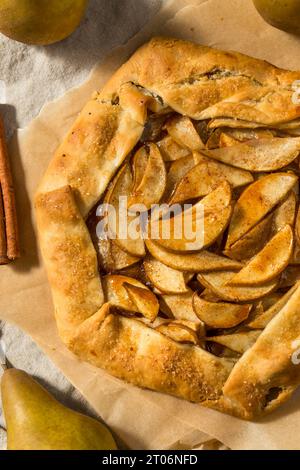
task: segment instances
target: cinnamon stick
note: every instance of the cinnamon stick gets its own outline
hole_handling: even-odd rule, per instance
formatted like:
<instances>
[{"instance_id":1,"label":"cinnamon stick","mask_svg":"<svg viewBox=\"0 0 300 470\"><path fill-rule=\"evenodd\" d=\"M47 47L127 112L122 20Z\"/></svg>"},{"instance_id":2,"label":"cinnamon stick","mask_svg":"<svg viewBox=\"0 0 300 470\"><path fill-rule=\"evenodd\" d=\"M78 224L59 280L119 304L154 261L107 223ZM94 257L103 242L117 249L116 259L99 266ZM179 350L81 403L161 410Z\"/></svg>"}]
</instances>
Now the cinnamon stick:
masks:
<instances>
[{"instance_id":1,"label":"cinnamon stick","mask_svg":"<svg viewBox=\"0 0 300 470\"><path fill-rule=\"evenodd\" d=\"M7 256L7 250L6 235L5 220L3 202L1 186L0 188L0 265L4 265L9 263L9 260Z\"/></svg>"},{"instance_id":2,"label":"cinnamon stick","mask_svg":"<svg viewBox=\"0 0 300 470\"><path fill-rule=\"evenodd\" d=\"M17 258L20 257L20 253L18 232L16 206L14 189L6 142L4 125L2 117L0 115L0 175L1 195L2 215L0 206L0 218L2 219L0 222L0 263L5 264L5 257L8 262Z\"/></svg>"}]
</instances>

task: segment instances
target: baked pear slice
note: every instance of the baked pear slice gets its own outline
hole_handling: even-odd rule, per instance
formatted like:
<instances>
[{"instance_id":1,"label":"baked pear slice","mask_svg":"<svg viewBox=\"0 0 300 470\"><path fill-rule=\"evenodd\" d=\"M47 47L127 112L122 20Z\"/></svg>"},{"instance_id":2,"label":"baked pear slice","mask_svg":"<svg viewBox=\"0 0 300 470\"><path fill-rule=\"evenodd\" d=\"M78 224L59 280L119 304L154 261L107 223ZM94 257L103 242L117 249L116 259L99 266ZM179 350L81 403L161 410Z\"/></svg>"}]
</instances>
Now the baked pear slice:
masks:
<instances>
[{"instance_id":1,"label":"baked pear slice","mask_svg":"<svg viewBox=\"0 0 300 470\"><path fill-rule=\"evenodd\" d=\"M274 234L276 233L287 225L294 227L295 219L296 217L297 199L294 191L291 191L284 200L274 212L272 223L272 233Z\"/></svg>"},{"instance_id":2,"label":"baked pear slice","mask_svg":"<svg viewBox=\"0 0 300 470\"><path fill-rule=\"evenodd\" d=\"M194 311L199 319L209 328L214 329L232 328L238 325L247 319L252 308L252 304L238 304L218 302L209 302L203 299L196 293L193 295L193 305Z\"/></svg>"},{"instance_id":3,"label":"baked pear slice","mask_svg":"<svg viewBox=\"0 0 300 470\"><path fill-rule=\"evenodd\" d=\"M289 265L283 272L281 276L279 287L281 288L285 288L293 286L296 283L300 280L300 266L298 265Z\"/></svg>"},{"instance_id":4,"label":"baked pear slice","mask_svg":"<svg viewBox=\"0 0 300 470\"><path fill-rule=\"evenodd\" d=\"M126 276L120 275L113 275L107 275L102 278L103 291L105 296L106 302L109 302L111 306L119 308L129 312L141 313L143 316L144 312L140 312L139 308L129 295L128 290L128 284L132 285L140 289L146 290L149 296L152 295L153 297L153 305L156 301L156 298L149 288L141 282L135 279Z\"/></svg>"},{"instance_id":5,"label":"baked pear slice","mask_svg":"<svg viewBox=\"0 0 300 470\"><path fill-rule=\"evenodd\" d=\"M296 218L295 229L296 238L299 245L300 245L300 207L299 207Z\"/></svg>"},{"instance_id":6,"label":"baked pear slice","mask_svg":"<svg viewBox=\"0 0 300 470\"><path fill-rule=\"evenodd\" d=\"M215 118L211 119L208 125L209 130L210 129L214 129L225 128L227 127L231 129L242 129L251 130L260 128L264 128L265 126L260 123L253 121L249 121L241 119L237 119L229 117L225 117L223 118Z\"/></svg>"},{"instance_id":7,"label":"baked pear slice","mask_svg":"<svg viewBox=\"0 0 300 470\"><path fill-rule=\"evenodd\" d=\"M200 322L196 321L196 322L185 320L175 320L171 322L173 324L187 327L192 330L197 334L198 338L204 337L205 335L205 329L203 329L202 322Z\"/></svg>"},{"instance_id":8,"label":"baked pear slice","mask_svg":"<svg viewBox=\"0 0 300 470\"><path fill-rule=\"evenodd\" d=\"M298 118L287 122L285 122L279 123L276 127L281 130L294 130L299 128L300 126L300 119Z\"/></svg>"},{"instance_id":9,"label":"baked pear slice","mask_svg":"<svg viewBox=\"0 0 300 470\"><path fill-rule=\"evenodd\" d=\"M232 213L231 196L231 189L229 183L223 182L219 187L192 207L176 215L172 218L163 218L153 221L149 226L148 238L154 239L165 248L171 250L179 252L194 251L198 251L214 243L227 227Z\"/></svg>"},{"instance_id":10,"label":"baked pear slice","mask_svg":"<svg viewBox=\"0 0 300 470\"><path fill-rule=\"evenodd\" d=\"M240 142L243 142L255 139L263 139L272 138L274 137L274 133L269 129L260 128L256 129L246 129L248 128L240 129L236 128L238 129L227 128L226 131L226 135L228 135L236 140Z\"/></svg>"},{"instance_id":11,"label":"baked pear slice","mask_svg":"<svg viewBox=\"0 0 300 470\"><path fill-rule=\"evenodd\" d=\"M145 174L149 159L149 154L148 154L146 146L142 146L134 155L132 161L132 166L133 184L133 188L137 188L140 185L143 178Z\"/></svg>"},{"instance_id":12,"label":"baked pear slice","mask_svg":"<svg viewBox=\"0 0 300 470\"><path fill-rule=\"evenodd\" d=\"M234 146L239 144L240 142L236 139L225 132L221 132L219 142L219 146L220 148L224 148Z\"/></svg>"},{"instance_id":13,"label":"baked pear slice","mask_svg":"<svg viewBox=\"0 0 300 470\"><path fill-rule=\"evenodd\" d=\"M283 200L298 180L297 176L291 173L276 173L267 175L256 181L246 188L235 205L229 228L226 249L227 250L238 240L242 237L257 224L278 204Z\"/></svg>"},{"instance_id":14,"label":"baked pear slice","mask_svg":"<svg viewBox=\"0 0 300 470\"><path fill-rule=\"evenodd\" d=\"M140 258L133 256L128 253L124 251L116 244L114 240L104 239L97 240L98 255L99 265L107 272L112 272L119 271L123 269L127 268L139 262Z\"/></svg>"},{"instance_id":15,"label":"baked pear slice","mask_svg":"<svg viewBox=\"0 0 300 470\"><path fill-rule=\"evenodd\" d=\"M169 201L170 205L205 196L215 189L224 181L230 183L232 188L238 188L244 186L253 182L253 176L249 172L231 167L208 159L198 154L198 156L194 154L194 159L200 161L197 165L187 172L177 185L173 194Z\"/></svg>"},{"instance_id":16,"label":"baked pear slice","mask_svg":"<svg viewBox=\"0 0 300 470\"><path fill-rule=\"evenodd\" d=\"M166 249L156 242L149 239L145 241L147 248L151 255L162 263L174 269L185 272L204 272L228 270L238 270L243 268L243 264L239 262L213 253L205 250L203 250L197 253L186 254L173 252Z\"/></svg>"},{"instance_id":17,"label":"baked pear slice","mask_svg":"<svg viewBox=\"0 0 300 470\"><path fill-rule=\"evenodd\" d=\"M156 259L149 255L144 259L143 265L146 275L153 286L161 292L169 294L186 293L188 290L186 283L188 279L183 272L173 269L165 265Z\"/></svg>"},{"instance_id":18,"label":"baked pear slice","mask_svg":"<svg viewBox=\"0 0 300 470\"><path fill-rule=\"evenodd\" d=\"M253 259L229 281L229 285L240 286L253 286L262 285L278 276L288 265L293 253L294 237L292 228L288 225L287 225L277 233Z\"/></svg>"},{"instance_id":19,"label":"baked pear slice","mask_svg":"<svg viewBox=\"0 0 300 470\"><path fill-rule=\"evenodd\" d=\"M252 318L247 321L247 326L256 329L264 329L267 325L281 310L286 304L291 297L298 288L300 283L298 282L290 288L285 294L278 299L276 303L269 307L267 310L252 316L252 313L251 316Z\"/></svg>"},{"instance_id":20,"label":"baked pear slice","mask_svg":"<svg viewBox=\"0 0 300 470\"><path fill-rule=\"evenodd\" d=\"M168 135L158 142L157 141L157 145L165 162L170 162L175 161L188 156L189 154L190 156L190 150L180 145L169 135Z\"/></svg>"},{"instance_id":21,"label":"baked pear slice","mask_svg":"<svg viewBox=\"0 0 300 470\"><path fill-rule=\"evenodd\" d=\"M256 330L254 331L239 332L234 334L215 336L206 338L207 341L211 341L222 345L232 350L241 354L245 353L249 349L253 346L260 335L262 330Z\"/></svg>"},{"instance_id":22,"label":"baked pear slice","mask_svg":"<svg viewBox=\"0 0 300 470\"><path fill-rule=\"evenodd\" d=\"M276 171L290 164L299 155L300 149L300 138L275 138L255 139L224 148L209 150L204 150L203 153L209 157L216 160L233 166L242 169L253 172L267 172Z\"/></svg>"},{"instance_id":23,"label":"baked pear slice","mask_svg":"<svg viewBox=\"0 0 300 470\"><path fill-rule=\"evenodd\" d=\"M149 151L148 160L146 167L140 166L138 157L134 161L136 169L135 167L134 173L135 177L132 191L128 201L128 207L130 212L132 206L138 206L140 205L145 206L146 211L150 209L152 205L159 203L165 191L167 175L164 161L156 144L150 142L144 151ZM141 170L144 170L144 176L141 175Z\"/></svg>"},{"instance_id":24,"label":"baked pear slice","mask_svg":"<svg viewBox=\"0 0 300 470\"><path fill-rule=\"evenodd\" d=\"M231 286L229 283L236 273L231 271L204 273L198 274L197 278L199 282L203 287L207 288L219 297L220 299L231 302L251 302L262 298L275 290L279 284L279 280L275 279L263 285L257 286Z\"/></svg>"},{"instance_id":25,"label":"baked pear slice","mask_svg":"<svg viewBox=\"0 0 300 470\"><path fill-rule=\"evenodd\" d=\"M195 166L195 162L192 154L187 155L187 156L175 161L171 163L171 165L167 174L166 189L163 198L164 201L168 201L175 189L177 185L187 172Z\"/></svg>"},{"instance_id":26,"label":"baked pear slice","mask_svg":"<svg viewBox=\"0 0 300 470\"><path fill-rule=\"evenodd\" d=\"M157 297L149 290L135 285L131 283L125 282L123 285L127 291L129 297L136 307L138 312L142 314L146 318L152 322L157 318L159 311L159 303Z\"/></svg>"},{"instance_id":27,"label":"baked pear slice","mask_svg":"<svg viewBox=\"0 0 300 470\"><path fill-rule=\"evenodd\" d=\"M206 149L210 150L211 149L219 148L220 143L221 129L218 129L211 131L209 136L206 142Z\"/></svg>"},{"instance_id":28,"label":"baked pear slice","mask_svg":"<svg viewBox=\"0 0 300 470\"><path fill-rule=\"evenodd\" d=\"M109 210L106 216L110 234L110 238L114 239L115 243L124 251L135 257L141 257L145 256L145 246L142 233L137 216L129 213L126 198L128 198L131 193L133 183L131 171L129 164L125 164L120 170L114 180L105 197L104 202L115 210ZM120 219L120 214L124 215L127 225L125 226ZM138 222L135 227L133 232L132 225L136 221ZM121 205L122 198L124 198L124 205Z\"/></svg>"},{"instance_id":29,"label":"baked pear slice","mask_svg":"<svg viewBox=\"0 0 300 470\"><path fill-rule=\"evenodd\" d=\"M180 145L192 151L200 150L205 148L205 146L193 123L189 117L185 116L179 116L179 115L171 118L166 122L165 127L168 133L173 139L176 142Z\"/></svg>"},{"instance_id":30,"label":"baked pear slice","mask_svg":"<svg viewBox=\"0 0 300 470\"><path fill-rule=\"evenodd\" d=\"M236 242L228 249L228 248L224 251L224 255L225 255L232 259L244 262L248 260L254 256L260 251L261 251L269 239L271 235L273 226L273 212L263 219Z\"/></svg>"},{"instance_id":31,"label":"baked pear slice","mask_svg":"<svg viewBox=\"0 0 300 470\"><path fill-rule=\"evenodd\" d=\"M178 320L190 321L195 322L202 323L195 313L193 307L193 298L194 292L189 287L187 292L182 294L164 294L159 296L160 309L168 318L172 318Z\"/></svg>"},{"instance_id":32,"label":"baked pear slice","mask_svg":"<svg viewBox=\"0 0 300 470\"><path fill-rule=\"evenodd\" d=\"M171 323L159 325L156 330L172 339L174 341L181 343L190 343L196 345L199 343L199 338L196 331L188 326L175 322L169 322Z\"/></svg>"},{"instance_id":33,"label":"baked pear slice","mask_svg":"<svg viewBox=\"0 0 300 470\"><path fill-rule=\"evenodd\" d=\"M290 261L290 264L293 265L300 265L300 246L296 239L295 241L294 248L294 250L293 255Z\"/></svg>"}]
</instances>

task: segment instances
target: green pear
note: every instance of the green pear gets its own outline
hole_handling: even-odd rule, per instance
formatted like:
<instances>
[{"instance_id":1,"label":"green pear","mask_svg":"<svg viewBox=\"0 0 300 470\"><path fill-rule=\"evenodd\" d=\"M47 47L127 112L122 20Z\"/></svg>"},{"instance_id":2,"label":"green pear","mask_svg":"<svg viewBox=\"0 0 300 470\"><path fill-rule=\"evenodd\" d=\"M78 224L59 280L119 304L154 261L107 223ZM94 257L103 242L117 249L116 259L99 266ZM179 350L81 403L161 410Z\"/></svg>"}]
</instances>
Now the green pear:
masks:
<instances>
[{"instance_id":1,"label":"green pear","mask_svg":"<svg viewBox=\"0 0 300 470\"><path fill-rule=\"evenodd\" d=\"M0 32L14 40L28 44L41 45L47 45L62 40L71 34L78 26L85 12L88 0L0 0Z\"/></svg>"},{"instance_id":2,"label":"green pear","mask_svg":"<svg viewBox=\"0 0 300 470\"><path fill-rule=\"evenodd\" d=\"M7 369L3 374L1 383L2 401L7 428L8 450L117 450L114 439L108 429L98 421L69 409L62 405L55 399L39 384L23 371L15 369Z\"/></svg>"},{"instance_id":3,"label":"green pear","mask_svg":"<svg viewBox=\"0 0 300 470\"><path fill-rule=\"evenodd\" d=\"M258 11L265 20L271 25L290 33L296 34L300 34L300 0L254 0L254 4Z\"/></svg>"}]
</instances>

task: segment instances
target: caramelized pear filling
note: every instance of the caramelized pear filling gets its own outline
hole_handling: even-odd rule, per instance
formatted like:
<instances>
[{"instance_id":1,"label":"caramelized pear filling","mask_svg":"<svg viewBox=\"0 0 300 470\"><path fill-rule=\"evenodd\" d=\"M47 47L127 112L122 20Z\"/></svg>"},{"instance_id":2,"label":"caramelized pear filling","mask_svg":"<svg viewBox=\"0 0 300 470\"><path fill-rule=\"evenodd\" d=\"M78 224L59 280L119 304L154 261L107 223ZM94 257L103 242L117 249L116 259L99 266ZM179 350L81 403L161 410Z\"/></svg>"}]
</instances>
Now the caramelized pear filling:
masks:
<instances>
[{"instance_id":1,"label":"caramelized pear filling","mask_svg":"<svg viewBox=\"0 0 300 470\"><path fill-rule=\"evenodd\" d=\"M269 322L284 306L288 287L293 292L300 276L299 248L299 213L296 213L299 202L299 166L300 138L291 135L289 127L277 129L255 126L250 123L227 119L195 121L172 111L160 98L131 83L127 88L148 100L148 115L141 139L116 173L104 196L87 218L87 223L98 257L99 270L103 276L104 298L122 315L134 317L173 341L204 349L211 354L237 361L255 342ZM176 232L178 216L187 215L191 216L193 228L201 217L202 238L192 245L183 232L178 237ZM116 222L107 208L99 210L100 206L109 204L119 212L122 199L126 199L126 218ZM198 80L222 80L227 71L215 70ZM99 235L99 226L114 227L114 231ZM166 214L175 204L180 212L167 218ZM271 389L266 402L276 399L277 390ZM159 213L153 212L153 206L163 208ZM135 224L134 238L128 229ZM161 235L169 228L168 237ZM202 213L198 215L197 207L201 207ZM156 237L151 231L156 227Z\"/></svg>"}]
</instances>

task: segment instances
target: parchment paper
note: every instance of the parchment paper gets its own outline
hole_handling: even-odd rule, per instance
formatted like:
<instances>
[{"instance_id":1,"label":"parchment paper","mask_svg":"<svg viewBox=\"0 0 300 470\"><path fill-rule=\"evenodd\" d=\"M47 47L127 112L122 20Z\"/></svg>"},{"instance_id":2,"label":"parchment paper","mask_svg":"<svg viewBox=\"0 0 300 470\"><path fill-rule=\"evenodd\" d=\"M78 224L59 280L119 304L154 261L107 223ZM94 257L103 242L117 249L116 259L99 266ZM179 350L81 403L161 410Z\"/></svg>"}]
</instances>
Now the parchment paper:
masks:
<instances>
[{"instance_id":1,"label":"parchment paper","mask_svg":"<svg viewBox=\"0 0 300 470\"><path fill-rule=\"evenodd\" d=\"M300 415L299 392L283 407L259 423L248 423L187 402L157 393L136 388L110 376L102 371L79 361L63 346L58 337L54 320L50 291L37 249L32 199L36 186L57 146L92 92L100 88L116 68L120 66L138 46L153 35L162 34L190 39L204 44L226 49L233 49L268 60L277 65L300 70L300 39L277 30L265 24L254 8L251 0L177 0L171 2L142 32L124 47L116 51L101 65L94 70L89 80L79 88L71 90L62 98L45 106L38 117L26 129L19 131L12 141L10 147L16 184L23 258L12 266L1 268L0 285L0 310L4 319L15 323L29 333L76 387L80 390L102 417L129 447L137 449L193 448L208 440L207 434L233 449L300 449Z\"/></svg>"}]
</instances>

